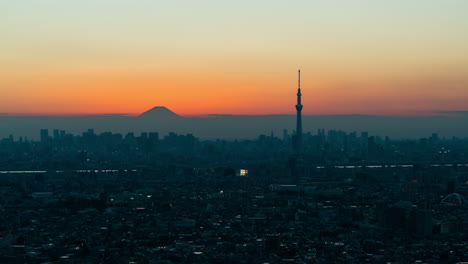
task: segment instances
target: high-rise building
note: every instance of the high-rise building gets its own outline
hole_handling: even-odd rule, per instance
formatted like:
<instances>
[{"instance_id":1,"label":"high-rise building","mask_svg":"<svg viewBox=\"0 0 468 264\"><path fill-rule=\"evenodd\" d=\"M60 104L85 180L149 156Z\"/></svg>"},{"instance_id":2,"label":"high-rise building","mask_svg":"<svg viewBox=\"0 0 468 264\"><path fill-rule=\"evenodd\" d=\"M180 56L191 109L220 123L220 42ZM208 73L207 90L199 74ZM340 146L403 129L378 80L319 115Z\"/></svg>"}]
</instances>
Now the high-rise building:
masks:
<instances>
[{"instance_id":1,"label":"high-rise building","mask_svg":"<svg viewBox=\"0 0 468 264\"><path fill-rule=\"evenodd\" d=\"M53 132L54 141L55 140L59 140L60 138L60 134L58 129L54 129Z\"/></svg>"},{"instance_id":2,"label":"high-rise building","mask_svg":"<svg viewBox=\"0 0 468 264\"><path fill-rule=\"evenodd\" d=\"M156 142L159 140L159 133L157 132L149 132L148 136L151 141Z\"/></svg>"},{"instance_id":3,"label":"high-rise building","mask_svg":"<svg viewBox=\"0 0 468 264\"><path fill-rule=\"evenodd\" d=\"M48 129L41 129L40 132L40 139L42 143L45 143L49 141L49 133Z\"/></svg>"},{"instance_id":4,"label":"high-rise building","mask_svg":"<svg viewBox=\"0 0 468 264\"><path fill-rule=\"evenodd\" d=\"M302 117L301 113L303 106L301 103L301 98L300 77L300 70L298 70L298 82L297 103L296 108L297 114L296 127L296 131L294 143L294 149L296 153L300 153L302 150Z\"/></svg>"},{"instance_id":5,"label":"high-rise building","mask_svg":"<svg viewBox=\"0 0 468 264\"><path fill-rule=\"evenodd\" d=\"M283 140L284 142L288 141L289 136L288 135L288 131L289 130L285 129L283 131Z\"/></svg>"}]
</instances>

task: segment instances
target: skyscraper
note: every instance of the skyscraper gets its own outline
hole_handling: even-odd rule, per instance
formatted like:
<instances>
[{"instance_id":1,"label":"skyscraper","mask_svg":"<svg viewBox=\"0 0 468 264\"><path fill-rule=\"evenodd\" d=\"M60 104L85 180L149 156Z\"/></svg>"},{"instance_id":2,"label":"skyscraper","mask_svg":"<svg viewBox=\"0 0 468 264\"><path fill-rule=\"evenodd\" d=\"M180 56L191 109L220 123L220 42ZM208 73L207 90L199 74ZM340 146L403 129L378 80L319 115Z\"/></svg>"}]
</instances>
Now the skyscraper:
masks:
<instances>
[{"instance_id":1,"label":"skyscraper","mask_svg":"<svg viewBox=\"0 0 468 264\"><path fill-rule=\"evenodd\" d=\"M48 129L41 129L40 132L40 139L42 143L47 143L49 140L49 136Z\"/></svg>"},{"instance_id":2,"label":"skyscraper","mask_svg":"<svg viewBox=\"0 0 468 264\"><path fill-rule=\"evenodd\" d=\"M294 149L296 153L300 153L302 150L302 118L301 113L303 106L301 103L301 98L300 77L300 70L298 70L298 84L297 101L297 105L295 106L297 111L296 130L295 140L294 145Z\"/></svg>"}]
</instances>

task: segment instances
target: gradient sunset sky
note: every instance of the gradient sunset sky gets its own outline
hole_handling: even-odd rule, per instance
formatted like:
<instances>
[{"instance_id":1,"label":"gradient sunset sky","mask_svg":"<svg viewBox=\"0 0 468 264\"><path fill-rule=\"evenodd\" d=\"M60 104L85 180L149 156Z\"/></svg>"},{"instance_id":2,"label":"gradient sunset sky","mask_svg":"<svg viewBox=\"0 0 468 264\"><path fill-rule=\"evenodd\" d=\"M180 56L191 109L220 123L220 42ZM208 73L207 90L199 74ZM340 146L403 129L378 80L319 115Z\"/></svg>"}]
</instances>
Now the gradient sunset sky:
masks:
<instances>
[{"instance_id":1,"label":"gradient sunset sky","mask_svg":"<svg viewBox=\"0 0 468 264\"><path fill-rule=\"evenodd\" d=\"M304 1L244 0L227 1L185 0L0 0L0 113L43 115L121 113L139 114L155 106L163 105L182 115L225 114L294 114L297 68L302 70L303 114L425 115L433 111L468 110L468 0L342 0Z\"/></svg>"}]
</instances>

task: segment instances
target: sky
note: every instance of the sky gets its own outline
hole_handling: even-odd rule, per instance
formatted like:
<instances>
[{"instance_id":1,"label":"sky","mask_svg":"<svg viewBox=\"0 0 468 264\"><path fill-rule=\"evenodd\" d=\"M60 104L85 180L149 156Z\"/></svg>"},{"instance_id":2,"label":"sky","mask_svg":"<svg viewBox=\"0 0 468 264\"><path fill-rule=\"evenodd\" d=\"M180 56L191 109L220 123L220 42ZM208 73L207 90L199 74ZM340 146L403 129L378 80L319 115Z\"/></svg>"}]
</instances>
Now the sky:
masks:
<instances>
[{"instance_id":1,"label":"sky","mask_svg":"<svg viewBox=\"0 0 468 264\"><path fill-rule=\"evenodd\" d=\"M60 115L122 113L139 114L155 106L165 106L179 114L187 116L211 114L294 114L297 88L297 69L302 71L303 113L309 115L358 114L381 115L429 115L434 112L468 110L468 0L322 0L238 0L234 1L196 0L137 0L0 0L0 113L43 115Z\"/></svg>"}]
</instances>

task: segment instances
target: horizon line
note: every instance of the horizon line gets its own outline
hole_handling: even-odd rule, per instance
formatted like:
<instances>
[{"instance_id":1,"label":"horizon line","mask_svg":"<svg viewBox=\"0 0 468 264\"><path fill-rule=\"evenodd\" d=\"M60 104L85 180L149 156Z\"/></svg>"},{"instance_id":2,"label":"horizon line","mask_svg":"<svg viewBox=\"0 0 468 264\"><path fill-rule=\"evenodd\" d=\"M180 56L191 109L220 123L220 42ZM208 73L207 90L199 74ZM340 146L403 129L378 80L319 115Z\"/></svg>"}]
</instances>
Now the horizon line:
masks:
<instances>
[{"instance_id":1,"label":"horizon line","mask_svg":"<svg viewBox=\"0 0 468 264\"><path fill-rule=\"evenodd\" d=\"M433 111L422 111L407 113L382 114L374 113L342 113L320 114L303 114L303 116L371 116L394 117L418 117L441 116L464 116L468 115L468 110L462 110L444 111L437 110ZM113 118L127 118L138 117L143 113L62 113L64 114L56 113L0 113L0 117L90 117ZM208 114L182 115L176 114L183 118L205 118L245 116L295 116L295 113L279 113L257 114L241 114L219 113L212 113Z\"/></svg>"}]
</instances>

